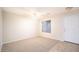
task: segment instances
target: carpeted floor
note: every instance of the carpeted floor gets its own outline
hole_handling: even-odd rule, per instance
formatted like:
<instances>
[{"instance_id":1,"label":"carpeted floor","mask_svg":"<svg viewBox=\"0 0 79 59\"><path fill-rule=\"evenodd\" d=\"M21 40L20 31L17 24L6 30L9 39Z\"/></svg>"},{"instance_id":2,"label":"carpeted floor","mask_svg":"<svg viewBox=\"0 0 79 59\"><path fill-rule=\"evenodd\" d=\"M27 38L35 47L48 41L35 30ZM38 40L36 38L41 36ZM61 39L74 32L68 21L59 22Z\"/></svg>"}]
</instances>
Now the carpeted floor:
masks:
<instances>
[{"instance_id":1,"label":"carpeted floor","mask_svg":"<svg viewBox=\"0 0 79 59\"><path fill-rule=\"evenodd\" d=\"M66 42L61 42L57 40L45 38L39 37L36 38L28 39L17 41L12 43L4 44L2 48L2 52L62 52L71 51L69 52L73 51L74 52L79 51L79 45L74 44Z\"/></svg>"}]
</instances>

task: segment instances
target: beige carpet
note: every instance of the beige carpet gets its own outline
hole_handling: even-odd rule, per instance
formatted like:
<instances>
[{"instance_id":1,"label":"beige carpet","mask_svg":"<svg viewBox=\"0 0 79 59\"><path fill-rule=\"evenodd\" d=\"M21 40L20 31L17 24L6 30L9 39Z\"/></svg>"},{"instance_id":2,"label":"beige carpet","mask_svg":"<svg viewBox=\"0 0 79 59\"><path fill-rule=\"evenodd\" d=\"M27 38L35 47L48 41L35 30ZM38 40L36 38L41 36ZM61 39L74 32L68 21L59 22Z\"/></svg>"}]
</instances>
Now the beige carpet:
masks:
<instances>
[{"instance_id":1,"label":"beige carpet","mask_svg":"<svg viewBox=\"0 0 79 59\"><path fill-rule=\"evenodd\" d=\"M9 52L7 51L16 52L40 52L44 51L42 52L48 51L52 48L51 47L57 43L57 41L55 40L43 38L34 38L32 39L27 39L15 42L7 44L4 44L2 50L2 51L6 51Z\"/></svg>"},{"instance_id":2,"label":"beige carpet","mask_svg":"<svg viewBox=\"0 0 79 59\"><path fill-rule=\"evenodd\" d=\"M58 42L55 46L50 49L50 52L79 52L79 45L77 44L75 44L67 42Z\"/></svg>"},{"instance_id":3,"label":"beige carpet","mask_svg":"<svg viewBox=\"0 0 79 59\"><path fill-rule=\"evenodd\" d=\"M47 51L52 52L59 51L57 52L62 51L79 51L79 45L74 44L65 42L61 42L53 39L50 39L39 37L36 38L28 39L17 41L12 43L4 44L2 48L2 52L49 52Z\"/></svg>"}]
</instances>

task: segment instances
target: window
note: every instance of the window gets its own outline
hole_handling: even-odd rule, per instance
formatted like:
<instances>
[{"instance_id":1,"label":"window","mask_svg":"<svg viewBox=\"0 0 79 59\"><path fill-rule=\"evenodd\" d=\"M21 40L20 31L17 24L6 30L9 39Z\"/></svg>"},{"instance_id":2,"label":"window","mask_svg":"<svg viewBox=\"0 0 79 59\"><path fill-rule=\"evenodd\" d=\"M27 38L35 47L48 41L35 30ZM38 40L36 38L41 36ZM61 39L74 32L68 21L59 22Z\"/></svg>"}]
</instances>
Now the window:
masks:
<instances>
[{"instance_id":1,"label":"window","mask_svg":"<svg viewBox=\"0 0 79 59\"><path fill-rule=\"evenodd\" d=\"M48 21L43 21L42 24L42 32L52 33L51 32L51 20L46 20Z\"/></svg>"}]
</instances>

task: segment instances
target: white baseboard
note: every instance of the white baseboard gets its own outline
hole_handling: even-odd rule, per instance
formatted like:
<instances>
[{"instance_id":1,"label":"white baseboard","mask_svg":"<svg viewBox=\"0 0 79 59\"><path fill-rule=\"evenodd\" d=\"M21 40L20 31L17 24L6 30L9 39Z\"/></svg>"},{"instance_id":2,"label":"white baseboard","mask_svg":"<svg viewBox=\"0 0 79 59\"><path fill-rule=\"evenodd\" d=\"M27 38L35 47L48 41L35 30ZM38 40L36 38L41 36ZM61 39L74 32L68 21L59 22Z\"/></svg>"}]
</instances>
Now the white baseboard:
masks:
<instances>
[{"instance_id":1,"label":"white baseboard","mask_svg":"<svg viewBox=\"0 0 79 59\"><path fill-rule=\"evenodd\" d=\"M58 40L58 41L62 41L63 43L64 39L61 39L61 40L54 37L51 37L39 36L40 37L51 39Z\"/></svg>"},{"instance_id":2,"label":"white baseboard","mask_svg":"<svg viewBox=\"0 0 79 59\"><path fill-rule=\"evenodd\" d=\"M25 38L13 40L5 42L2 43L4 44L10 43L14 42L26 39L29 39L37 37L37 36L33 37Z\"/></svg>"},{"instance_id":3,"label":"white baseboard","mask_svg":"<svg viewBox=\"0 0 79 59\"><path fill-rule=\"evenodd\" d=\"M7 42L3 42L3 44L11 43L14 42L26 39L29 39L37 37L41 37L45 38L58 40L57 38L52 38L40 36L34 36L32 37L27 38L26 36L26 38L13 40ZM59 40L60 41L65 41L63 40Z\"/></svg>"},{"instance_id":4,"label":"white baseboard","mask_svg":"<svg viewBox=\"0 0 79 59\"><path fill-rule=\"evenodd\" d=\"M15 42L20 40L24 40L22 39L15 39L17 40L6 41L8 42L3 42L3 44L5 44Z\"/></svg>"}]
</instances>

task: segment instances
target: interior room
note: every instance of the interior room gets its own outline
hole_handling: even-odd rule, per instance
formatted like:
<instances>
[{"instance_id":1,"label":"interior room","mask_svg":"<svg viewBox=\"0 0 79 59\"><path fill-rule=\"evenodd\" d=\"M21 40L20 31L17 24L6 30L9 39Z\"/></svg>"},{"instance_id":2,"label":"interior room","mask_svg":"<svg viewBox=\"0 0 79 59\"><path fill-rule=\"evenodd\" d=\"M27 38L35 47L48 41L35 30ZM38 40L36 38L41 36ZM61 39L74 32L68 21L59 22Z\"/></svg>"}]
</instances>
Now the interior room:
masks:
<instances>
[{"instance_id":1,"label":"interior room","mask_svg":"<svg viewBox=\"0 0 79 59\"><path fill-rule=\"evenodd\" d=\"M0 7L0 51L3 52L79 52L79 8L77 7Z\"/></svg>"}]
</instances>

